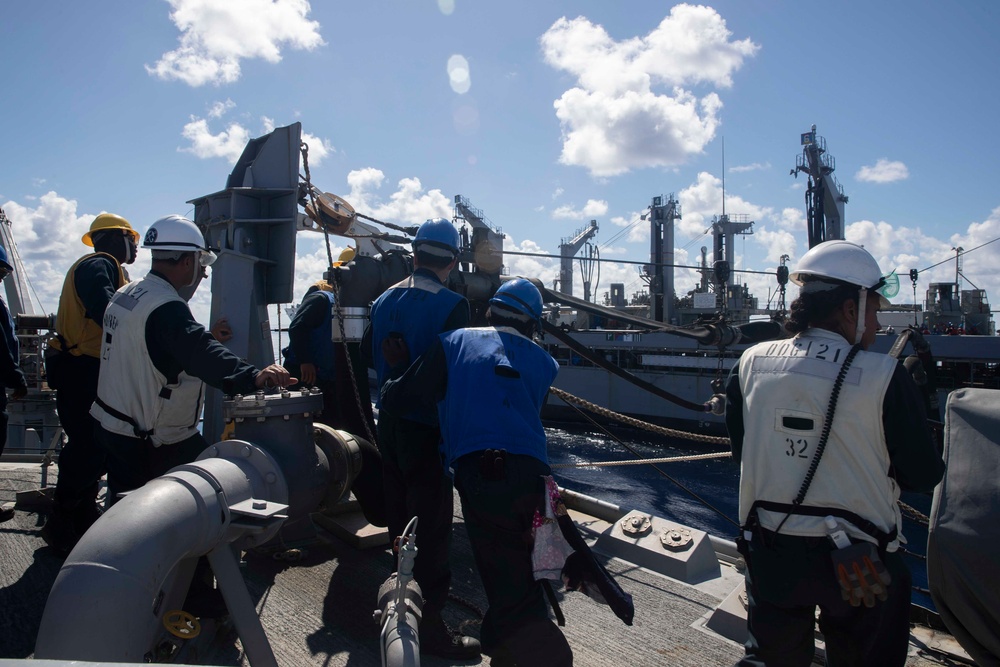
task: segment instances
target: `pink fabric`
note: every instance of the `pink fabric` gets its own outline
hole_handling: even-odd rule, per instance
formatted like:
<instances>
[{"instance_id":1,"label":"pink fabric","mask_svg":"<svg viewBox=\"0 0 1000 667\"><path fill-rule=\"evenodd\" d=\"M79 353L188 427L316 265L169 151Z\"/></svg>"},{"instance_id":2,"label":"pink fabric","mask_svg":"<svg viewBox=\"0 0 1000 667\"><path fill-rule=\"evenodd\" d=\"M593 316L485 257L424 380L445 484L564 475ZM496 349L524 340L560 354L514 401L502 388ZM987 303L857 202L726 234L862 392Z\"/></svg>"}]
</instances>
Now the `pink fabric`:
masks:
<instances>
[{"instance_id":1,"label":"pink fabric","mask_svg":"<svg viewBox=\"0 0 1000 667\"><path fill-rule=\"evenodd\" d=\"M557 485L552 476L542 476L546 486L546 500L544 517L537 509L533 519L533 532L534 544L532 557L535 580L548 579L562 583L562 570L568 556L574 552L565 539L557 522L557 516L566 515L566 510L560 498Z\"/></svg>"}]
</instances>

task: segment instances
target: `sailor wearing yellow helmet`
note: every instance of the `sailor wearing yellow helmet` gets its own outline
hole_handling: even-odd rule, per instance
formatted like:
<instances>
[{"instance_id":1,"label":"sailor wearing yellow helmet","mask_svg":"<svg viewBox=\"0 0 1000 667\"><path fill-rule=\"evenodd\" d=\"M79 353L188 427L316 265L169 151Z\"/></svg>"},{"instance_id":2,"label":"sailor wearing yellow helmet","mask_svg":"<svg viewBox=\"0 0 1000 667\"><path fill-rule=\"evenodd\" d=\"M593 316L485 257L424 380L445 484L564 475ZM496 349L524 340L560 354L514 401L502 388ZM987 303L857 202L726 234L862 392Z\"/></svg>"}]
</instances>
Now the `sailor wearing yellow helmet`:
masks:
<instances>
[{"instance_id":1,"label":"sailor wearing yellow helmet","mask_svg":"<svg viewBox=\"0 0 1000 667\"><path fill-rule=\"evenodd\" d=\"M96 502L99 480L105 472L105 452L94 441L94 422L89 412L97 392L104 311L115 292L129 281L124 265L135 262L139 235L125 218L111 213L102 213L96 217L82 238L84 244L94 248L94 252L84 255L71 266L65 278L56 318L56 336L49 341L45 364L48 384L56 391L56 406L61 425L67 437L59 458L59 473L52 511L41 534L53 549L63 555L67 555L79 538L100 515Z\"/></svg>"}]
</instances>

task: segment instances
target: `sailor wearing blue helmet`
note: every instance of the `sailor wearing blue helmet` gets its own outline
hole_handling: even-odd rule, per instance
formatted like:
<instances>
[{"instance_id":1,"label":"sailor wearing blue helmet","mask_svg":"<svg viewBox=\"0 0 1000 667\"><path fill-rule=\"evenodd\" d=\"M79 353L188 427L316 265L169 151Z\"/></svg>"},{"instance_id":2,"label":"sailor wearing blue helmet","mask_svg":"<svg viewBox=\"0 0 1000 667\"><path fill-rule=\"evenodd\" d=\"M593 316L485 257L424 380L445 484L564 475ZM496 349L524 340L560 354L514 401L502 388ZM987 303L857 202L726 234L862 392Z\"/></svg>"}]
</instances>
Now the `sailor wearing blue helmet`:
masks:
<instances>
[{"instance_id":1,"label":"sailor wearing blue helmet","mask_svg":"<svg viewBox=\"0 0 1000 667\"><path fill-rule=\"evenodd\" d=\"M550 620L541 583L534 579L530 536L535 510L546 502L543 476L552 474L547 462L546 441L539 413L559 366L531 337L541 324L542 296L529 280L518 278L504 283L492 298L487 313L488 327L463 329L440 335L427 352L407 368L405 347L392 341L386 343L386 357L393 365L392 376L382 387L383 410L390 411L413 405L438 406L441 419L445 463L453 469L471 545L489 604L480 632L483 650L497 664L572 666L572 652L560 629Z\"/></svg>"},{"instance_id":2,"label":"sailor wearing blue helmet","mask_svg":"<svg viewBox=\"0 0 1000 667\"><path fill-rule=\"evenodd\" d=\"M457 660L479 658L481 649L476 639L453 632L440 615L447 600L451 578L449 556L453 509L453 486L440 460L439 447L441 434L436 407L432 404L424 407L401 405L379 412L377 436L382 458L388 529L392 536L400 536L413 515L418 517L420 548L415 561L414 576L424 596L423 616L420 627L420 648L422 653ZM441 333L467 326L471 317L468 300L444 286L457 261L460 242L458 232L450 221L437 217L421 224L412 243L414 271L411 276L391 287L374 301L371 308L368 339L379 386L383 385L389 376L391 364L382 353L386 340L403 341L414 359L424 353Z\"/></svg>"}]
</instances>

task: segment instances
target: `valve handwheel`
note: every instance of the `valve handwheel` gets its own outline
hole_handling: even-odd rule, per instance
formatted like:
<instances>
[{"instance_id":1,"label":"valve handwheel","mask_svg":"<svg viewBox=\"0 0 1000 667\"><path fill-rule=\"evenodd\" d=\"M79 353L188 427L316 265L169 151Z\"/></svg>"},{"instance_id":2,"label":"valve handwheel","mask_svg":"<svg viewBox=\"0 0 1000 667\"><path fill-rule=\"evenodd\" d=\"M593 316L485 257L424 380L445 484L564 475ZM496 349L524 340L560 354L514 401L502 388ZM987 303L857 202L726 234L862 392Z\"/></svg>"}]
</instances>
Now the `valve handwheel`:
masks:
<instances>
[{"instance_id":1,"label":"valve handwheel","mask_svg":"<svg viewBox=\"0 0 1000 667\"><path fill-rule=\"evenodd\" d=\"M196 617L190 613L182 610L175 610L164 613L163 622L164 626L173 636L183 639L192 639L198 636L201 630L200 623Z\"/></svg>"}]
</instances>

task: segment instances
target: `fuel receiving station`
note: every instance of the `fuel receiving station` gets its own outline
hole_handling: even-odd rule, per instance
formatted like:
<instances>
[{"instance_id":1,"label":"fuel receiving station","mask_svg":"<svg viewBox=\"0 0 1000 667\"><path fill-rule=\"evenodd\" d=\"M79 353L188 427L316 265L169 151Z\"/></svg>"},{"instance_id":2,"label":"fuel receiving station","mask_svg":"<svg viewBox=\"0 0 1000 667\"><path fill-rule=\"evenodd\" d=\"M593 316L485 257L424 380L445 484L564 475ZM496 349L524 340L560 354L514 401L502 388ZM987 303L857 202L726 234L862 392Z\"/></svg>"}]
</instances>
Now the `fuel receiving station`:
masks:
<instances>
[{"instance_id":1,"label":"fuel receiving station","mask_svg":"<svg viewBox=\"0 0 1000 667\"><path fill-rule=\"evenodd\" d=\"M181 610L200 558L207 557L249 662L256 667L278 664L239 570L241 551L268 545L293 524L310 525L310 516L331 510L354 490L366 518L376 524L380 519L381 466L371 433L351 434L314 421L324 402L319 389L283 390L233 397L208 389L202 432L211 445L192 463L178 467L121 498L84 535L64 563L49 594L36 642L35 659L133 663L180 661L198 633L198 620ZM356 348L360 342L370 301L412 272L412 258L400 245L410 239L383 232L362 222L345 201L300 181L300 165L308 172L307 148L301 141L301 125L296 123L249 142L222 191L194 199L194 219L219 257L212 269L211 321L227 316L235 335L225 344L237 355L261 369L275 360L268 306L293 301L296 233L310 230L356 237L359 254L346 266L331 267L323 277L335 287L338 298L332 339ZM414 655L417 639L413 618L421 602L408 576L400 576L402 594L383 593L382 623L394 626L385 632L390 664ZM487 299L499 284L499 263L494 271L473 270L455 278L457 290ZM367 370L348 365L339 381L367 386ZM473 228L474 239L499 246L497 234L479 233ZM497 253L484 245L478 255L492 259ZM474 264L477 252L469 250L462 260ZM360 488L377 488L380 493L362 494ZM371 400L366 390L358 402Z\"/></svg>"}]
</instances>

